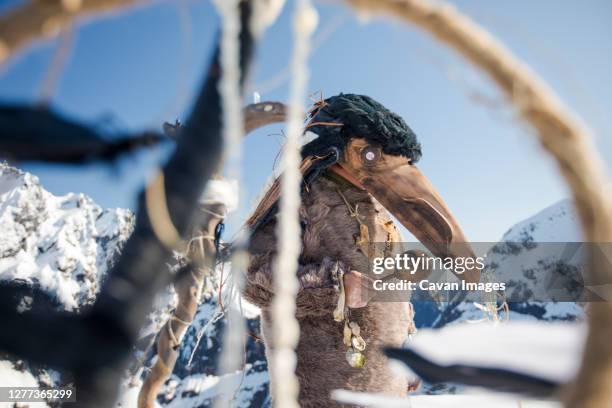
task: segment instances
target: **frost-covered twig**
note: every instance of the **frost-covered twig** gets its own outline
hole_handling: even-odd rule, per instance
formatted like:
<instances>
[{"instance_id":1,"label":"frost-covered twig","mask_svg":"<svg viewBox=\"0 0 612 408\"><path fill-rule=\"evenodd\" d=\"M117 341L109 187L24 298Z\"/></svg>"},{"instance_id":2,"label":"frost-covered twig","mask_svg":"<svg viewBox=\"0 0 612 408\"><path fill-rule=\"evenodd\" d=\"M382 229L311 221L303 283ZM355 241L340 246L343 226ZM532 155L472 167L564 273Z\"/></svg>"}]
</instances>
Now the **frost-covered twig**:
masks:
<instances>
[{"instance_id":1,"label":"frost-covered twig","mask_svg":"<svg viewBox=\"0 0 612 408\"><path fill-rule=\"evenodd\" d=\"M224 313L219 306L213 316L213 317L209 319L205 325L201 328L196 337L196 340L193 346L193 348L187 363L187 367L191 366L193 359L198 348L202 338L208 330L208 328L217 323L220 319L224 317Z\"/></svg>"},{"instance_id":2,"label":"frost-covered twig","mask_svg":"<svg viewBox=\"0 0 612 408\"><path fill-rule=\"evenodd\" d=\"M301 250L301 233L299 221L299 210L301 199L300 145L299 140L303 130L304 101L307 95L308 71L307 65L310 37L317 25L317 15L309 0L300 0L297 4L294 20L294 49L291 63L292 79L290 90L287 138L283 149L279 221L277 229L278 254L274 269L274 298L272 306L273 337L273 354L270 359L275 406L291 408L298 407L299 382L295 373L297 358L295 351L299 338L299 324L295 316L297 295L299 287L297 275L298 258Z\"/></svg>"}]
</instances>

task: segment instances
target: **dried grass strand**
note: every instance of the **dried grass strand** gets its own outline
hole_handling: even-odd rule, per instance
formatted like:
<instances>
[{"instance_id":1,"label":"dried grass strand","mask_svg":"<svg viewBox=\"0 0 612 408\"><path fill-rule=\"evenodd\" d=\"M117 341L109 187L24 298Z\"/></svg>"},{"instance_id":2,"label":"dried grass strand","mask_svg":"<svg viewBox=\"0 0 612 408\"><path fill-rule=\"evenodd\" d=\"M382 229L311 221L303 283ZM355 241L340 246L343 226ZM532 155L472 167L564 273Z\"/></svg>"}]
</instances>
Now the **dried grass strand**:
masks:
<instances>
[{"instance_id":1,"label":"dried grass strand","mask_svg":"<svg viewBox=\"0 0 612 408\"><path fill-rule=\"evenodd\" d=\"M26 1L0 16L0 64L20 50L37 41L55 35L78 20L86 16L93 17L98 17L103 13L119 10L138 3L145 4L151 3L140 0L82 0L78 2L69 2L65 0L45 0L41 1Z\"/></svg>"}]
</instances>

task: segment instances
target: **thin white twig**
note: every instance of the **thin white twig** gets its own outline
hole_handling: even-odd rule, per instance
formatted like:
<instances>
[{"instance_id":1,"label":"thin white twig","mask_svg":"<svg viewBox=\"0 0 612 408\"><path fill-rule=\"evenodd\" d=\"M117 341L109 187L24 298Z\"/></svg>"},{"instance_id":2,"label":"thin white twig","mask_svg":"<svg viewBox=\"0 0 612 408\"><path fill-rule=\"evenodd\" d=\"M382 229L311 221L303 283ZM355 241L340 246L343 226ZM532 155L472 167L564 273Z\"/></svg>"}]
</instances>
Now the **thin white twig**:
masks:
<instances>
[{"instance_id":1,"label":"thin white twig","mask_svg":"<svg viewBox=\"0 0 612 408\"><path fill-rule=\"evenodd\" d=\"M190 355L187 365L188 369L190 367L195 354L198 348L200 343L203 336L211 325L214 324L221 319L224 315L223 311L220 310L220 308L217 308L216 312L213 316L204 326L197 335L195 344Z\"/></svg>"}]
</instances>

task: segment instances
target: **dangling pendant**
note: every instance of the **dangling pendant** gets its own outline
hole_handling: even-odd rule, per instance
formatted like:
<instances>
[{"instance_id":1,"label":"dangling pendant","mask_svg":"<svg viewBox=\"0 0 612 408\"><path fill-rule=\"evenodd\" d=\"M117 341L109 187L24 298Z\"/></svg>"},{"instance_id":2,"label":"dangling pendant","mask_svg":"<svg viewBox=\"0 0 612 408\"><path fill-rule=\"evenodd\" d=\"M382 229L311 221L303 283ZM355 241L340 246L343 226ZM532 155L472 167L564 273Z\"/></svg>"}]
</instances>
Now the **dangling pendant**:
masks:
<instances>
[{"instance_id":1,"label":"dangling pendant","mask_svg":"<svg viewBox=\"0 0 612 408\"><path fill-rule=\"evenodd\" d=\"M365 355L361 352L366 349L366 343L360 334L360 326L355 322L349 322L349 311L346 305L346 291L344 286L342 269L336 267L332 275L334 279L335 286L339 292L339 296L337 305L333 313L333 317L336 322L344 322L343 331L343 343L347 348L345 355L347 361L352 368L363 368L366 361Z\"/></svg>"},{"instance_id":2,"label":"dangling pendant","mask_svg":"<svg viewBox=\"0 0 612 408\"><path fill-rule=\"evenodd\" d=\"M345 346L350 347L351 347L352 343L352 332L350 328L347 320L345 320L344 328L343 333L343 342Z\"/></svg>"},{"instance_id":3,"label":"dangling pendant","mask_svg":"<svg viewBox=\"0 0 612 408\"><path fill-rule=\"evenodd\" d=\"M365 342L361 336L353 336L351 340L352 347L358 351L364 351L366 347L366 343Z\"/></svg>"},{"instance_id":4,"label":"dangling pendant","mask_svg":"<svg viewBox=\"0 0 612 408\"><path fill-rule=\"evenodd\" d=\"M365 358L364 354L357 350L356 350L352 347L350 347L346 352L346 358L350 366L354 368L363 368L365 364Z\"/></svg>"},{"instance_id":5,"label":"dangling pendant","mask_svg":"<svg viewBox=\"0 0 612 408\"><path fill-rule=\"evenodd\" d=\"M340 269L337 274L338 277L339 291L338 303L333 313L334 320L337 322L342 322L345 318L346 298L346 294L343 279L344 272Z\"/></svg>"},{"instance_id":6,"label":"dangling pendant","mask_svg":"<svg viewBox=\"0 0 612 408\"><path fill-rule=\"evenodd\" d=\"M350 366L356 368L363 368L366 361L365 355L362 353L366 347L366 343L360 334L360 326L355 322L349 322L347 318L345 322L344 331L344 343L348 348L346 352L346 358Z\"/></svg>"}]
</instances>

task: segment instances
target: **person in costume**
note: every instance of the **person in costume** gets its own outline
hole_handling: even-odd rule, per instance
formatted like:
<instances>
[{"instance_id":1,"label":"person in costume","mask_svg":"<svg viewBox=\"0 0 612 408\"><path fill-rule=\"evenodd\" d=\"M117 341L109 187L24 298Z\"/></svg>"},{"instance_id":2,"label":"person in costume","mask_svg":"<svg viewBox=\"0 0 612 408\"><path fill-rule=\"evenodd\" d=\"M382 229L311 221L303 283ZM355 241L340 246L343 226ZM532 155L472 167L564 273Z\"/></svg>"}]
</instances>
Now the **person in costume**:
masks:
<instances>
[{"instance_id":1,"label":"person in costume","mask_svg":"<svg viewBox=\"0 0 612 408\"><path fill-rule=\"evenodd\" d=\"M415 165L421 157L421 146L416 136L402 118L368 96L351 94L341 94L316 103L309 113L306 131L313 139L303 145L301 169L303 176L300 214L302 250L297 273L300 283L297 299L297 316L300 326L296 373L300 382L299 404L303 407L320 407L337 406L330 399L330 391L337 389L405 396L411 387L407 379L390 371L381 347L401 346L414 327L412 307L409 302L387 302L369 301L368 293L370 262L379 242L388 248L400 244L402 240L391 214L398 220L435 256L452 258L473 256L465 235L437 192ZM252 235L249 246L250 261L243 293L245 298L262 309L262 330L268 358L272 355L270 309L273 296L273 270L276 253L276 221L280 187L278 178L268 190L247 223ZM478 268L456 275L467 281L476 282L481 278Z\"/></svg>"}]
</instances>

